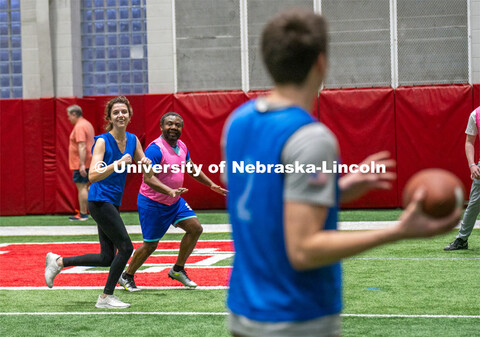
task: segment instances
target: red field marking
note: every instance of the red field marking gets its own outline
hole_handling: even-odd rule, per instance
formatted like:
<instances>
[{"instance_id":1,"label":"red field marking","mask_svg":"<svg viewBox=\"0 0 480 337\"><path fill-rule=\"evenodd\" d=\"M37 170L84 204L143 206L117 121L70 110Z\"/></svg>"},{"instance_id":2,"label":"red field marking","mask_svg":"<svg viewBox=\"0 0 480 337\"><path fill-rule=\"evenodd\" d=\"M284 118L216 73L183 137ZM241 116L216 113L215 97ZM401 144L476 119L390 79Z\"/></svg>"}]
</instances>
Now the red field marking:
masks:
<instances>
[{"instance_id":1,"label":"red field marking","mask_svg":"<svg viewBox=\"0 0 480 337\"><path fill-rule=\"evenodd\" d=\"M45 287L44 275L45 265L45 257L48 252L53 252L62 256L71 256L92 253L98 253L100 249L99 243L47 243L43 244L9 244L0 246L0 287ZM233 253L233 246L231 241L198 241L196 249L208 250L208 254L192 255L189 259L187 265L188 275L200 286L215 287L227 285L230 269L229 267L221 268L211 268L207 266L200 268L195 268L194 264L215 256L215 252L224 253ZM139 271L136 275L136 282L139 286L166 287L174 287L182 284L168 278L167 274L170 267L176 260L176 255L160 256L151 256L146 262L150 267L157 267L158 271L154 272L145 272ZM108 273L100 271L90 272L88 270L80 273L60 273L55 279L54 286L77 287L100 287L105 285ZM180 242L160 242L157 251L178 249ZM142 243L134 243L134 247L138 247ZM72 268L64 268L65 271Z\"/></svg>"}]
</instances>

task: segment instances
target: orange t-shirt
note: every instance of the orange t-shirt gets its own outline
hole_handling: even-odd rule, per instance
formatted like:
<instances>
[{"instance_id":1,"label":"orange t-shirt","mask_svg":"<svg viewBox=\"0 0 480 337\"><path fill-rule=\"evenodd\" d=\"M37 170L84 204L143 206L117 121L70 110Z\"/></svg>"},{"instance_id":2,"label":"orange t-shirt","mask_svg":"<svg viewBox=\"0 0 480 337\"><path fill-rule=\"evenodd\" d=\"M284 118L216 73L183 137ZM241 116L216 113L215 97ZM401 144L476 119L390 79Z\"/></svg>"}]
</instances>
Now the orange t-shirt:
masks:
<instances>
[{"instance_id":1,"label":"orange t-shirt","mask_svg":"<svg viewBox=\"0 0 480 337\"><path fill-rule=\"evenodd\" d=\"M91 150L94 143L94 137L95 133L92 124L83 117L78 120L73 129L70 135L69 142L69 166L71 170L78 170L80 166L80 162L78 144L80 142L85 142L86 148L85 166L88 170L92 157Z\"/></svg>"}]
</instances>

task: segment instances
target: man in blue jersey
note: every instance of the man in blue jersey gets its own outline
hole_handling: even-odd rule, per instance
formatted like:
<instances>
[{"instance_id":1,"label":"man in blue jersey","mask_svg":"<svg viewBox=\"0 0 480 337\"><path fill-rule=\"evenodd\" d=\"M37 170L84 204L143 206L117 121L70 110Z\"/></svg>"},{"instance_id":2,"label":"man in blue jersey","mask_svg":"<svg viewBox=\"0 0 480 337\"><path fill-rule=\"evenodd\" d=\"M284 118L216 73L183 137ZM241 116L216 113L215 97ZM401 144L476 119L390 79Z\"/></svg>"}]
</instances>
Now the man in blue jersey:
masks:
<instances>
[{"instance_id":1,"label":"man in blue jersey","mask_svg":"<svg viewBox=\"0 0 480 337\"><path fill-rule=\"evenodd\" d=\"M335 137L327 128L308 114L324 78L327 67L327 32L325 20L321 16L308 11L294 9L277 14L266 26L261 36L261 51L265 65L275 84L270 94L244 104L232 114L225 126L223 144L227 162L228 206L236 255L234 260L227 300L227 305L230 312L228 323L230 331L236 336L340 336L341 286L340 260L382 244L412 237L424 237L446 232L454 227L460 215L459 208L445 219L431 220L420 211L420 203L424 196L424 190L417 190L412 202L400 218L399 224L384 230L357 232L336 232L338 206L340 202L353 200L373 189L389 188L395 177L394 172L360 174L348 174L340 178L334 173L307 173L297 169L289 173L250 173L237 170L240 164L262 164L277 168L299 168L309 163L321 168L323 163L330 167L339 160L339 148ZM385 150L368 157L364 163L374 161L391 169L396 165Z\"/></svg>"}]
</instances>

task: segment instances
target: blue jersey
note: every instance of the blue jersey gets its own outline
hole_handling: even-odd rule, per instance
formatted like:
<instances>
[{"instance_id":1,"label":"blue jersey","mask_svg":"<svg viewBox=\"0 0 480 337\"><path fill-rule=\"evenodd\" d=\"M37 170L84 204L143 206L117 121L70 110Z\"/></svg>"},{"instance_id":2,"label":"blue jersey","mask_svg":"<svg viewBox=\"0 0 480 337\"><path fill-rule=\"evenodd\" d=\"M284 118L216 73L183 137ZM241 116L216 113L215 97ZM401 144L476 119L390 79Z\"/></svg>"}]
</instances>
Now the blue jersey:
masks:
<instances>
[{"instance_id":1,"label":"blue jersey","mask_svg":"<svg viewBox=\"0 0 480 337\"><path fill-rule=\"evenodd\" d=\"M100 181L92 183L89 190L88 199L90 201L100 201L109 202L120 207L124 189L127 174L126 170L122 173L118 173L114 172L104 179ZM98 138L103 138L105 143L105 152L103 160L107 165L112 164L114 161L119 160L126 154L130 154L133 160L135 150L136 150L137 141L135 135L128 132L126 132L127 141L126 142L126 148L124 152L120 152L116 141L112 135L108 132L95 137L95 144ZM95 145L92 148L92 152Z\"/></svg>"},{"instance_id":2,"label":"blue jersey","mask_svg":"<svg viewBox=\"0 0 480 337\"><path fill-rule=\"evenodd\" d=\"M282 164L281 159L282 150L289 137L304 125L316 122L307 112L298 107L290 107L264 112L256 111L254 101L250 101L238 108L232 115L226 128L226 143L225 150L227 165L228 197L227 201L235 249L235 255L228 294L227 305L232 312L256 321L271 322L287 322L308 320L341 312L341 269L339 263L324 267L306 271L297 271L291 266L286 251L283 222L283 197L284 175L272 173L233 173L232 162L254 164L258 161L263 164ZM325 225L325 229L336 229L338 199L336 205L330 209Z\"/></svg>"}]
</instances>

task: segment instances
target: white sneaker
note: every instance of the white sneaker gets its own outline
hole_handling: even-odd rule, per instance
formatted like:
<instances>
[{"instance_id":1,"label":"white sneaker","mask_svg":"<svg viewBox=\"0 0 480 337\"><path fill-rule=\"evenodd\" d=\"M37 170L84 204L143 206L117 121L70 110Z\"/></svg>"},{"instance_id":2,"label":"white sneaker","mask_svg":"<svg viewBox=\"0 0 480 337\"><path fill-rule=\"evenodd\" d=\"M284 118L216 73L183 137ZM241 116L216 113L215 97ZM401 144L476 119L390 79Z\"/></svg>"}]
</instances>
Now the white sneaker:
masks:
<instances>
[{"instance_id":1,"label":"white sneaker","mask_svg":"<svg viewBox=\"0 0 480 337\"><path fill-rule=\"evenodd\" d=\"M118 309L122 309L130 307L130 304L122 302L119 298L113 295L107 295L104 299L100 294L95 307L98 308Z\"/></svg>"},{"instance_id":2,"label":"white sneaker","mask_svg":"<svg viewBox=\"0 0 480 337\"><path fill-rule=\"evenodd\" d=\"M53 287L53 282L55 277L59 274L62 269L62 267L57 264L57 259L61 256L50 252L46 255L45 279L45 281L48 287L51 288Z\"/></svg>"},{"instance_id":3,"label":"white sneaker","mask_svg":"<svg viewBox=\"0 0 480 337\"><path fill-rule=\"evenodd\" d=\"M176 280L180 282L187 287L191 289L197 288L197 284L189 278L185 270L182 270L176 273L172 267L168 273L168 277L172 279L172 280Z\"/></svg>"}]
</instances>

